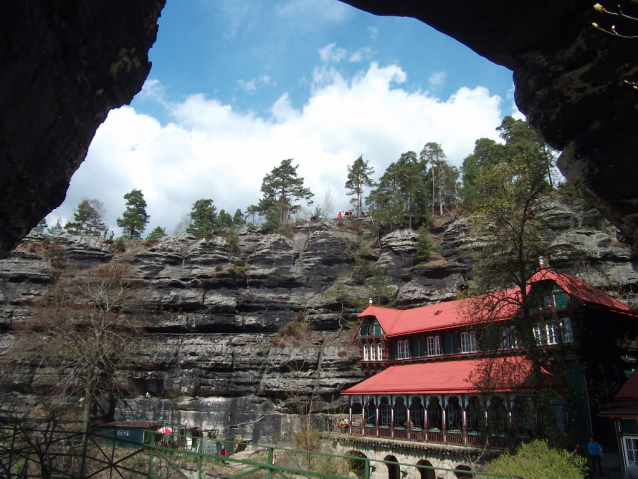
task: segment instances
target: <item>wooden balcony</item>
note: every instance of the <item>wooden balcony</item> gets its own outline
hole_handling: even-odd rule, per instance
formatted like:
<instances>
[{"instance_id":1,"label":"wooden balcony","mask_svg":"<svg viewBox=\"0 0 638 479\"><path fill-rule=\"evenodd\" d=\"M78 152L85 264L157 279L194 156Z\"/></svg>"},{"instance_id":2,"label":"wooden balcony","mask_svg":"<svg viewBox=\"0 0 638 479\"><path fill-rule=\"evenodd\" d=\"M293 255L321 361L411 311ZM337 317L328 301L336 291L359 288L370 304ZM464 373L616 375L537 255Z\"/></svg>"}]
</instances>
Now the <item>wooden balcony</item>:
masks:
<instances>
[{"instance_id":1,"label":"wooden balcony","mask_svg":"<svg viewBox=\"0 0 638 479\"><path fill-rule=\"evenodd\" d=\"M480 431L470 431L429 429L383 426L362 425L355 423L345 429L337 428L334 432L361 437L387 439L404 441L475 448L483 448L487 444L487 449L505 449L509 444L522 442L525 438L519 437L515 438L509 437L505 434L491 434Z\"/></svg>"}]
</instances>

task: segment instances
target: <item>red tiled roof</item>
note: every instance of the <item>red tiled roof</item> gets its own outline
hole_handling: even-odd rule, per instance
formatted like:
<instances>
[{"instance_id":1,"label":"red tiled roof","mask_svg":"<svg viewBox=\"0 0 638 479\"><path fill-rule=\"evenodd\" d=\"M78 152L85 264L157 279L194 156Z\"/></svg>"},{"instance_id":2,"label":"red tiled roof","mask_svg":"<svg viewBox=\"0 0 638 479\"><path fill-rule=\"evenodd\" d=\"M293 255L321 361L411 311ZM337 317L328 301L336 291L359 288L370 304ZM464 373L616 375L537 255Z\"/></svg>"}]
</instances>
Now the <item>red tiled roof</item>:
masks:
<instances>
[{"instance_id":1,"label":"red tiled roof","mask_svg":"<svg viewBox=\"0 0 638 479\"><path fill-rule=\"evenodd\" d=\"M467 323L468 313L463 309L468 305L473 304L465 300L458 300L404 310L373 306L369 306L358 317L375 316L388 338L419 332L440 330ZM554 281L566 292L571 296L586 303L600 305L627 314L638 314L628 306L611 297L599 289L576 277L568 274L558 273L552 270L544 269L532 276L528 282L530 286L534 283L547 280ZM489 320L505 320L511 318L518 310L519 306L516 297L520 292L517 288L504 291L487 294L482 297L487 303L494 304L498 311L489 311ZM353 337L358 334L358 328ZM509 297L513 301L506 301Z\"/></svg>"},{"instance_id":2,"label":"red tiled roof","mask_svg":"<svg viewBox=\"0 0 638 479\"><path fill-rule=\"evenodd\" d=\"M635 313L630 307L615 299L581 279L571 275L557 272L553 270L544 269L539 271L529 279L528 283L532 284L540 281L549 280L556 282L561 288L571 296L576 298L584 302L601 305L610 308L629 313Z\"/></svg>"},{"instance_id":3,"label":"red tiled roof","mask_svg":"<svg viewBox=\"0 0 638 479\"><path fill-rule=\"evenodd\" d=\"M476 393L480 391L469 379L472 372L481 366L481 360L461 360L440 362L420 363L392 366L352 387L340 393L344 395L393 394L415 394ZM509 381L503 381L500 387L494 387L493 391L509 391L521 388L525 390L525 384L531 369L531 364L528 360L520 357L502 358L499 361L507 361L516 371L516 378ZM558 386L558 380L550 373L544 370L543 371L551 382Z\"/></svg>"}]
</instances>

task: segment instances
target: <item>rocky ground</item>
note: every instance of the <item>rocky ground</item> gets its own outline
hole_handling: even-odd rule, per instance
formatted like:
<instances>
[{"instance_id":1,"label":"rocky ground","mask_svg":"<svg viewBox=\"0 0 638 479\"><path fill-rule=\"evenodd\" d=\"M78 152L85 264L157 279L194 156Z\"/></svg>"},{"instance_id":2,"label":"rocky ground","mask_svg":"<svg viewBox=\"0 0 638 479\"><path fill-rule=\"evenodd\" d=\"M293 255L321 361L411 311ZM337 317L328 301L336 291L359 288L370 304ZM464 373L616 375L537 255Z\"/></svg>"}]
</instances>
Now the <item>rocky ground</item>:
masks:
<instances>
[{"instance_id":1,"label":"rocky ground","mask_svg":"<svg viewBox=\"0 0 638 479\"><path fill-rule=\"evenodd\" d=\"M164 420L219 429L223 435L266 440L270 430L281 430L295 395L315 391L315 409L327 412L340 408L339 391L361 380L357 350L345 325L354 320L369 298L366 273L352 274L353 269L377 265L387 272L399 307L410 307L451 300L469 272L476 240L469 236L468 218L439 217L430 231L438 249L427 264L416 264L413 256L416 233L402 230L377 238L368 231L370 223L366 218L296 225L290 238L259 228L241 230L238 235L202 240L184 234L155 241L127 243L125 252L116 252L112 241L64 235L49 239L33 233L0 264L0 352L4 360L3 373L20 394L57 381L57 372L13 368L10 362L16 327L31 315L31 302L43 294L60 273L74 269L86 269L112 262L130 262L142 280L140 295L150 318L138 360L124 372L134 386L129 396L118 401L115 417L122 420ZM559 203L548 201L544 212L552 224L546 235L549 263L556 268L580 276L634 306L638 305L633 289L638 283L637 263L631 260L630 250L618 242L612 234L583 227L579 214ZM360 303L344 305L325 292L338 280L343 281Z\"/></svg>"}]
</instances>

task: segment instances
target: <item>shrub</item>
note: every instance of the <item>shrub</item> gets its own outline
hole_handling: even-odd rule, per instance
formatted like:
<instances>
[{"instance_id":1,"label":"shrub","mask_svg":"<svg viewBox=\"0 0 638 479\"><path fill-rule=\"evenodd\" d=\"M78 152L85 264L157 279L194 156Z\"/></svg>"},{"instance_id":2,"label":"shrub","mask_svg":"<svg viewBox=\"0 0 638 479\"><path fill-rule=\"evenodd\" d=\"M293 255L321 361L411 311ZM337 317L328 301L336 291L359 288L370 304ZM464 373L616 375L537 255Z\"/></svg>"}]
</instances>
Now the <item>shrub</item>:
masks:
<instances>
[{"instance_id":1,"label":"shrub","mask_svg":"<svg viewBox=\"0 0 638 479\"><path fill-rule=\"evenodd\" d=\"M586 460L580 456L562 449L556 449L550 448L546 440L535 440L519 447L514 454L504 454L487 465L486 470L491 473L495 473L538 479L583 479L584 475Z\"/></svg>"},{"instance_id":2,"label":"shrub","mask_svg":"<svg viewBox=\"0 0 638 479\"><path fill-rule=\"evenodd\" d=\"M433 245L429 237L427 227L421 226L418 231L418 236L415 245L415 251L413 256L419 263L423 263L427 262L430 258L433 247Z\"/></svg>"},{"instance_id":3,"label":"shrub","mask_svg":"<svg viewBox=\"0 0 638 479\"><path fill-rule=\"evenodd\" d=\"M123 252L125 251L125 247L124 240L122 237L120 237L115 240L115 251L118 252Z\"/></svg>"}]
</instances>

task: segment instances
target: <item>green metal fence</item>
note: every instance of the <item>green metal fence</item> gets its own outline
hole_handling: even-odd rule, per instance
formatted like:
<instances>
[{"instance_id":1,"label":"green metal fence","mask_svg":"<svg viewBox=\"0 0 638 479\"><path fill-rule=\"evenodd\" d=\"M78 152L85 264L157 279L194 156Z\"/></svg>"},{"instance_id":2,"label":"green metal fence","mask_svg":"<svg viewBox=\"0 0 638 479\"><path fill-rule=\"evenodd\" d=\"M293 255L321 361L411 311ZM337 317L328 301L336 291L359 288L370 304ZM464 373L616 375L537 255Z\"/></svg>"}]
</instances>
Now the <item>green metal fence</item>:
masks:
<instances>
[{"instance_id":1,"label":"green metal fence","mask_svg":"<svg viewBox=\"0 0 638 479\"><path fill-rule=\"evenodd\" d=\"M153 479L203 479L207 477L224 477L230 479L272 479L275 475L282 479L296 479L301 477L327 479L339 479L348 478L351 470L361 479L370 479L371 473L378 477L381 470L384 476L392 479L392 470L405 472L412 468L416 471L434 471L435 476L462 477L521 479L516 477L475 471L470 472L395 462L373 460L365 457L346 456L278 447L249 445L253 454L249 457L233 453L246 447L246 443L198 437L194 445L192 437L173 434L161 435L148 430L143 443L122 437L75 430L68 430L58 425L45 428L25 428L16 423L12 426L0 427L0 477L8 478L84 479L88 478L105 479L134 479L146 477ZM219 452L223 444L229 454L223 457Z\"/></svg>"}]
</instances>

